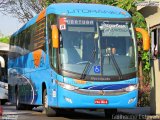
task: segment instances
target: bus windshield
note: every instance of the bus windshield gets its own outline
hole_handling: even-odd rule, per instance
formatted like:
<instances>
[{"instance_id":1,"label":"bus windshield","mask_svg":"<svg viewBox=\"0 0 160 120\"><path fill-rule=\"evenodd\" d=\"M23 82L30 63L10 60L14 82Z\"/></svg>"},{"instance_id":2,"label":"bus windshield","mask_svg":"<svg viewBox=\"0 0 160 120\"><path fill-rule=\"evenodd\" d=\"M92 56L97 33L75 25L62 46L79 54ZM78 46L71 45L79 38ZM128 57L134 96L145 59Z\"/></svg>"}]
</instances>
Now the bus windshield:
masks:
<instances>
[{"instance_id":1,"label":"bus windshield","mask_svg":"<svg viewBox=\"0 0 160 120\"><path fill-rule=\"evenodd\" d=\"M83 75L90 76L118 76L120 77L127 74L135 73L137 69L136 56L136 50L135 37L133 27L131 21L111 21L103 19L89 19L83 18L65 17L61 17L57 20L59 21L60 37L60 49L61 69L70 73L75 74L80 74L82 78Z\"/></svg>"}]
</instances>

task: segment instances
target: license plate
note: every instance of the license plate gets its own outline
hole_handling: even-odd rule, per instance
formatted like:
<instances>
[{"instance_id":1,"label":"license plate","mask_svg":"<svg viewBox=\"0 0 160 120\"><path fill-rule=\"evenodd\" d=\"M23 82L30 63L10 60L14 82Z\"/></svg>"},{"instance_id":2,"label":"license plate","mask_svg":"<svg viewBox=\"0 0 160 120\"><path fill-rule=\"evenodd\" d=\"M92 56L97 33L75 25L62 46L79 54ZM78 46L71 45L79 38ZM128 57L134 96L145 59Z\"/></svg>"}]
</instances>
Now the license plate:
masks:
<instances>
[{"instance_id":1,"label":"license plate","mask_svg":"<svg viewBox=\"0 0 160 120\"><path fill-rule=\"evenodd\" d=\"M108 104L108 100L97 99L96 101L95 99L95 104Z\"/></svg>"}]
</instances>

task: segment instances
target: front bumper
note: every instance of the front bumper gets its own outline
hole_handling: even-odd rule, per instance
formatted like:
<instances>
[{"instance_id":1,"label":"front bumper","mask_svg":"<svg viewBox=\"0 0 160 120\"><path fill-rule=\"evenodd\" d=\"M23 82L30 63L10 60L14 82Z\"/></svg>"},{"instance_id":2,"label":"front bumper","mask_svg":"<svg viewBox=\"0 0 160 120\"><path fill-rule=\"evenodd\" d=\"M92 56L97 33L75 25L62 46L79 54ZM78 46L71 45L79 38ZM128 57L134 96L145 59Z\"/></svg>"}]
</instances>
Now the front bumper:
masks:
<instances>
[{"instance_id":1,"label":"front bumper","mask_svg":"<svg viewBox=\"0 0 160 120\"><path fill-rule=\"evenodd\" d=\"M111 96L101 95L96 96L92 95L87 95L76 93L77 92L67 90L59 86L58 87L58 107L65 108L104 108L102 109L109 108L132 108L136 107L137 103L138 95L138 90L134 90L130 92L124 94ZM97 100L98 99L107 100L108 102L108 104L95 104L95 100Z\"/></svg>"}]
</instances>

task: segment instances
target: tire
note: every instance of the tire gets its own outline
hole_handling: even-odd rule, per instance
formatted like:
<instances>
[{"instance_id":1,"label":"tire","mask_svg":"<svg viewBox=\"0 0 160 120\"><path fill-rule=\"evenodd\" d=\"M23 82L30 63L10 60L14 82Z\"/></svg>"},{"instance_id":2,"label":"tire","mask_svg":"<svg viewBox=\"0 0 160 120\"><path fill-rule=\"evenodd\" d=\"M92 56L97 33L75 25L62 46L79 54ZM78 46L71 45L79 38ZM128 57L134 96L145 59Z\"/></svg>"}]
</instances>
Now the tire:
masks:
<instances>
[{"instance_id":1,"label":"tire","mask_svg":"<svg viewBox=\"0 0 160 120\"><path fill-rule=\"evenodd\" d=\"M30 105L23 105L25 106L25 110L32 110L34 106Z\"/></svg>"},{"instance_id":2,"label":"tire","mask_svg":"<svg viewBox=\"0 0 160 120\"><path fill-rule=\"evenodd\" d=\"M18 89L16 92L16 110L24 110L24 106L23 105L19 103L19 98Z\"/></svg>"},{"instance_id":3,"label":"tire","mask_svg":"<svg viewBox=\"0 0 160 120\"><path fill-rule=\"evenodd\" d=\"M112 119L113 115L117 114L117 109L104 109L105 117L111 119Z\"/></svg>"},{"instance_id":4,"label":"tire","mask_svg":"<svg viewBox=\"0 0 160 120\"><path fill-rule=\"evenodd\" d=\"M48 106L48 102L47 91L48 90L44 89L43 94L43 113L47 115L45 116L52 117L56 116L56 110L55 110L52 108Z\"/></svg>"}]
</instances>

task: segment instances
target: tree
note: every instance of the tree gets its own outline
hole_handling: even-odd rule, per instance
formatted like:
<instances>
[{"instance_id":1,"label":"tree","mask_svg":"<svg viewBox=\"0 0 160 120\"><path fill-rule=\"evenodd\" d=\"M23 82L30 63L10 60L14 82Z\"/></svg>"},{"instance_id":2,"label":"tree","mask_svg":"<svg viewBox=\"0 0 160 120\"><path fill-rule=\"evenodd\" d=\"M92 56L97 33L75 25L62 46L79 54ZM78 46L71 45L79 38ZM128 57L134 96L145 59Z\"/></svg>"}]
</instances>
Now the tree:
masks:
<instances>
[{"instance_id":1,"label":"tree","mask_svg":"<svg viewBox=\"0 0 160 120\"><path fill-rule=\"evenodd\" d=\"M29 20L31 18L36 14L37 14L42 10L42 6L40 5L39 1L35 0L3 0L3 1L0 7L0 11L4 14L8 14L13 16L14 17L18 18L20 22L25 22Z\"/></svg>"},{"instance_id":2,"label":"tree","mask_svg":"<svg viewBox=\"0 0 160 120\"><path fill-rule=\"evenodd\" d=\"M0 3L0 10L1 12L1 7L2 9L5 4L6 3L5 0L1 0Z\"/></svg>"}]
</instances>

